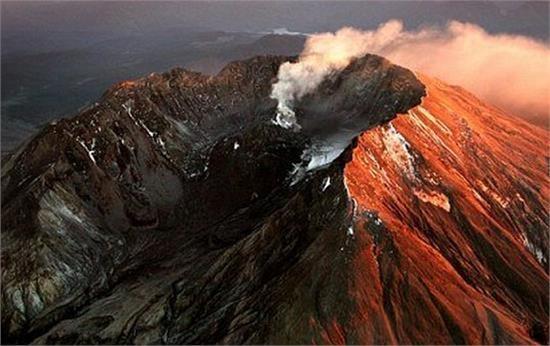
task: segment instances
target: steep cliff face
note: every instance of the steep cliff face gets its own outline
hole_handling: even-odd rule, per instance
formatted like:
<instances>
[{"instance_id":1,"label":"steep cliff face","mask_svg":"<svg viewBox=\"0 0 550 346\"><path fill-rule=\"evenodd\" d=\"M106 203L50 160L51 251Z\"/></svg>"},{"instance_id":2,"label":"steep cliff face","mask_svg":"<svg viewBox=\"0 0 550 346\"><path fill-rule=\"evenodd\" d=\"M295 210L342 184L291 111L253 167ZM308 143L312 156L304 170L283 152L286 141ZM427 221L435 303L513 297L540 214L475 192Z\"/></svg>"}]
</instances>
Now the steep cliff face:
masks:
<instances>
[{"instance_id":1,"label":"steep cliff face","mask_svg":"<svg viewBox=\"0 0 550 346\"><path fill-rule=\"evenodd\" d=\"M350 156L353 136L387 121L420 103L424 88L411 72L375 56L365 56L325 81L317 91L295 106L305 129L296 133L274 125L275 101L268 97L280 63L290 58L262 57L230 64L213 78L179 69L135 81L123 82L109 90L98 103L74 117L49 125L4 163L2 171L2 337L8 342L63 343L174 343L311 342L327 335L326 321L348 319L353 301L348 297L347 284L351 239L349 198L343 183L343 169ZM341 151L327 151L332 137L348 139ZM337 120L322 128L327 119Z\"/></svg>"},{"instance_id":2,"label":"steep cliff face","mask_svg":"<svg viewBox=\"0 0 550 346\"><path fill-rule=\"evenodd\" d=\"M546 132L510 118L462 90L396 66L377 56L365 56L326 80L318 89L295 106L302 131L285 130L273 123L276 103L269 96L279 65L290 57L260 57L231 64L212 78L180 69L113 86L97 104L74 117L49 125L4 163L2 170L2 335L6 342L61 343L148 343L152 344L243 343L261 344L502 343L547 343L548 297L548 193Z\"/></svg>"},{"instance_id":3,"label":"steep cliff face","mask_svg":"<svg viewBox=\"0 0 550 346\"><path fill-rule=\"evenodd\" d=\"M346 327L355 331L364 343L398 342L403 343L506 343L523 344L537 342L546 343L548 336L548 169L547 132L507 116L501 111L482 103L465 90L422 76L428 96L424 98L422 104L390 123L362 134L345 171L347 186L356 203L355 221L357 252L353 258L349 291L358 305L352 323Z\"/></svg>"}]
</instances>

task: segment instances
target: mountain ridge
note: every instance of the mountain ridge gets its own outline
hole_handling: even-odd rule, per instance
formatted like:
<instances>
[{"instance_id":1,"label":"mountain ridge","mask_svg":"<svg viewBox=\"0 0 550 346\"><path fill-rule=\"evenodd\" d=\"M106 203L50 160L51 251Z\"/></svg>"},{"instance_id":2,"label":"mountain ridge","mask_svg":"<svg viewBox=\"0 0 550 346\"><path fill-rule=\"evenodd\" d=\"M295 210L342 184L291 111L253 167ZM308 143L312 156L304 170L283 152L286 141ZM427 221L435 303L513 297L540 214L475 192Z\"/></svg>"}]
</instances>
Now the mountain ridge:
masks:
<instances>
[{"instance_id":1,"label":"mountain ridge","mask_svg":"<svg viewBox=\"0 0 550 346\"><path fill-rule=\"evenodd\" d=\"M147 344L218 343L284 344L477 343L546 343L548 338L548 293L548 223L543 219L548 198L543 132L482 103L462 89L398 67L379 57L367 55L328 79L316 91L294 106L303 130L296 133L272 124L276 102L268 97L280 64L293 57L259 57L230 64L213 77L179 69L112 86L100 101L75 117L50 124L2 166L2 338L11 342ZM344 128L345 148L334 158L316 148L328 145Z\"/></svg>"},{"instance_id":2,"label":"mountain ridge","mask_svg":"<svg viewBox=\"0 0 550 346\"><path fill-rule=\"evenodd\" d=\"M320 233L311 227L329 222L341 227L346 218L346 201L342 187L326 195L327 202L311 208L306 207L320 191L308 182L325 178L307 165L317 154L310 147L316 137L314 133L287 131L272 123L276 102L268 97L280 63L293 58L279 57L260 57L230 64L213 78L179 69L135 81L122 82L108 90L100 102L83 111L76 117L49 125L4 165L2 182L3 310L2 330L5 340L29 342L43 334L38 343L134 342L135 330L129 335L122 324L129 318L141 318L132 300L116 298L124 306L117 318L81 315L76 312L99 304L101 313L110 310L101 296L116 293L125 283L116 284L126 275L139 281L141 267L160 277L173 277L164 267L172 265L202 281L208 277L208 268L218 260L222 270L226 260L238 267L250 262L259 268L258 277L252 277L241 288L224 286L223 291L236 299L268 274L274 260L253 245L255 257L227 260L223 254L244 245L247 237L259 237L253 230L262 224L272 230L274 253L280 253L282 268L298 260ZM374 93L374 97L339 100L341 108L351 107L348 119L358 132L389 119L419 102L425 90L412 73L377 56L364 56L318 90L317 97ZM193 285L189 281L173 292L169 283L154 284L155 280L138 285L135 289L161 293L161 303L144 300L144 304L158 304L168 322L155 321L156 337L145 332L138 337L151 343L166 342L174 343L222 340L234 342L263 337L248 326L237 336L225 335L226 323L192 335L178 327L189 324L190 314L205 314L192 306L175 309L171 300L184 298ZM212 313L202 316L205 326L216 322L216 314L241 316L217 297ZM284 219L295 231L306 230L303 236L297 233L293 241L278 238L279 223ZM81 323L103 329L103 333L75 334L69 330ZM335 173L331 185L342 186L341 164L333 163ZM309 99L297 106L305 119L314 99ZM291 223L292 215L298 219L318 218L311 226ZM326 216L318 209L328 202L340 207ZM223 271L219 275L230 275L230 281L240 277ZM269 213L284 213L278 221ZM190 266L190 258L204 265ZM297 166L301 166L299 176L292 173ZM288 208L297 202L294 212ZM384 87L384 94L375 92Z\"/></svg>"}]
</instances>

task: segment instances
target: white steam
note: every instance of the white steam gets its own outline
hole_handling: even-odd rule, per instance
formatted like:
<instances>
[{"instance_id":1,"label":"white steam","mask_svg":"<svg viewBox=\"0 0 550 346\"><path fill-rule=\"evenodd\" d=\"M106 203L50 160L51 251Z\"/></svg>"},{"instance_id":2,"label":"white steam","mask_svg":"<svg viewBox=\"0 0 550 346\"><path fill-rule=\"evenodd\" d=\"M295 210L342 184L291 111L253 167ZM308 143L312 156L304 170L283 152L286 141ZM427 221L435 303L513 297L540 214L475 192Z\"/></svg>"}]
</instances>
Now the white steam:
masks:
<instances>
[{"instance_id":1,"label":"white steam","mask_svg":"<svg viewBox=\"0 0 550 346\"><path fill-rule=\"evenodd\" d=\"M450 21L445 28L426 28L415 31L406 31L400 21L390 20L372 31L362 31L351 28L343 28L335 33L325 33L312 35L307 39L304 49L296 63L283 63L278 71L278 80L273 86L272 97L278 101L276 122L285 128L298 127L292 107L297 100L311 92L331 73L345 68L351 60L367 53L378 54L397 64L434 76L453 84L461 85L487 101L535 123L544 123L547 119L549 111L550 87L550 45L523 36L511 35L490 35L477 25Z\"/></svg>"},{"instance_id":2,"label":"white steam","mask_svg":"<svg viewBox=\"0 0 550 346\"><path fill-rule=\"evenodd\" d=\"M306 41L304 49L296 63L287 62L281 65L278 72L278 80L273 86L271 97L278 101L276 122L285 128L298 127L292 107L295 101L316 89L326 76L333 72L345 68L353 58L361 57L370 50L379 49L383 46L385 42L395 36L401 28L399 22L388 22L375 32L365 32L351 28L343 28L334 33L323 33L310 36Z\"/></svg>"}]
</instances>

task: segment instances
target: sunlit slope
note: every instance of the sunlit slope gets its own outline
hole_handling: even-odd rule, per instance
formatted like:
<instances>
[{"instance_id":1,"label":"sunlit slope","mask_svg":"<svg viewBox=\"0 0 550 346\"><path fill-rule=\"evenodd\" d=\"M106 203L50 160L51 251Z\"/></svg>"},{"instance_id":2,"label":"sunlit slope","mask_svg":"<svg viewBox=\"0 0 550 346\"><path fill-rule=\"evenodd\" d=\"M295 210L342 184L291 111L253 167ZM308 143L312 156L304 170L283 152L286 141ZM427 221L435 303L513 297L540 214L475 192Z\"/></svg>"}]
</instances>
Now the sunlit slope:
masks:
<instances>
[{"instance_id":1,"label":"sunlit slope","mask_svg":"<svg viewBox=\"0 0 550 346\"><path fill-rule=\"evenodd\" d=\"M360 138L345 172L348 189L356 202L355 223L358 252L354 259L354 277L350 286L350 294L357 300L357 310L354 322L360 340L366 343L523 343L544 342L547 337L548 303L548 165L547 132L510 117L500 110L483 103L464 89L447 85L435 79L420 75L428 94L420 105L386 125L364 133Z\"/></svg>"}]
</instances>

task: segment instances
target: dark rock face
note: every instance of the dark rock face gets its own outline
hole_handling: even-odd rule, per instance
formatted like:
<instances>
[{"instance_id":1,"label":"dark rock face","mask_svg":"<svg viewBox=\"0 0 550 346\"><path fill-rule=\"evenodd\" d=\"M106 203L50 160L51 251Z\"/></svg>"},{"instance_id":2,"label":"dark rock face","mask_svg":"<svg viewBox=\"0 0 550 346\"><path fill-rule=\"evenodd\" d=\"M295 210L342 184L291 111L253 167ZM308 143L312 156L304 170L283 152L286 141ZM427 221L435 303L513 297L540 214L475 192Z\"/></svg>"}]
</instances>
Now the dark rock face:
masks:
<instances>
[{"instance_id":1,"label":"dark rock face","mask_svg":"<svg viewBox=\"0 0 550 346\"><path fill-rule=\"evenodd\" d=\"M48 126L4 163L2 171L2 338L8 343L280 343L341 342L334 335L337 321L347 320L354 302L348 293L350 240L351 206L344 184L343 169L351 154L352 139L362 131L387 121L420 103L424 88L411 72L375 56L365 56L323 83L318 90L297 105L298 119L305 131L292 132L272 124L276 102L268 97L279 66L287 57L260 57L230 64L213 78L180 69L113 86L98 103L74 117ZM315 157L314 146L339 136L341 129L346 129L348 148L335 160L310 167Z\"/></svg>"}]
</instances>

